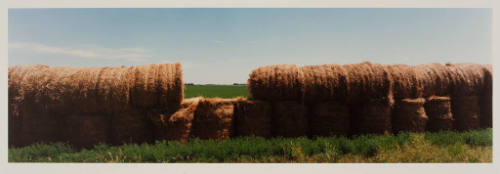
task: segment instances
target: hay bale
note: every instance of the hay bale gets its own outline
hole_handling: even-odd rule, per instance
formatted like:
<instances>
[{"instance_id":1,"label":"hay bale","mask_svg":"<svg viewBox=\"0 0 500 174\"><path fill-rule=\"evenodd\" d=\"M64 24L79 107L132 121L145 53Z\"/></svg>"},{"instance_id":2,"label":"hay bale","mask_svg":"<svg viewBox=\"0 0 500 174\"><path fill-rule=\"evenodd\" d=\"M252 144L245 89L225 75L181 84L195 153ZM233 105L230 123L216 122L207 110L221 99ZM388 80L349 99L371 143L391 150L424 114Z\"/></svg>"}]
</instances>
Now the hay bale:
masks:
<instances>
[{"instance_id":1,"label":"hay bale","mask_svg":"<svg viewBox=\"0 0 500 174\"><path fill-rule=\"evenodd\" d=\"M289 137L293 137L306 136L308 133L308 128L307 109L304 105L295 101L281 101L279 102L275 102L272 104L273 112L271 119L271 131L274 136Z\"/></svg>"},{"instance_id":2,"label":"hay bale","mask_svg":"<svg viewBox=\"0 0 500 174\"><path fill-rule=\"evenodd\" d=\"M84 114L78 113L80 114L72 114L67 116L64 121L64 125L62 128L65 140L76 147L82 147L86 148L91 147L100 143L109 143L110 141L109 132L111 120L109 115L94 114L90 113Z\"/></svg>"},{"instance_id":3,"label":"hay bale","mask_svg":"<svg viewBox=\"0 0 500 174\"><path fill-rule=\"evenodd\" d=\"M196 109L192 125L192 130L191 135L192 135L201 139L213 139L220 140L229 138L232 134L233 125L232 122L234 110L234 104L235 100L233 99L210 98L200 99L200 100Z\"/></svg>"},{"instance_id":4,"label":"hay bale","mask_svg":"<svg viewBox=\"0 0 500 174\"><path fill-rule=\"evenodd\" d=\"M60 141L64 140L61 129L60 128L64 125L62 120L48 113L38 112L26 109L22 109L25 110L21 112L22 116L19 118L20 128L14 138L12 139L17 146L24 146L39 142L47 143Z\"/></svg>"},{"instance_id":5,"label":"hay bale","mask_svg":"<svg viewBox=\"0 0 500 174\"><path fill-rule=\"evenodd\" d=\"M300 100L302 96L302 91L303 78L303 74L299 67L294 65L281 64L283 65L272 65L268 66L260 67L252 72L248 81L248 89L252 95L253 99L273 101L288 100Z\"/></svg>"},{"instance_id":6,"label":"hay bale","mask_svg":"<svg viewBox=\"0 0 500 174\"><path fill-rule=\"evenodd\" d=\"M478 64L468 63L461 63L459 64L447 64L446 68L449 68L450 74L450 79L452 84L450 87L452 98L453 101L453 96L473 96L480 95L484 89L485 82L484 73L482 66Z\"/></svg>"},{"instance_id":7,"label":"hay bale","mask_svg":"<svg viewBox=\"0 0 500 174\"><path fill-rule=\"evenodd\" d=\"M415 66L415 69L418 81L419 81L423 89L422 96L429 97L434 95L439 96L444 96L449 95L449 88L451 83L450 78L450 74L449 69L445 66L438 63L434 63L430 64L424 64Z\"/></svg>"},{"instance_id":8,"label":"hay bale","mask_svg":"<svg viewBox=\"0 0 500 174\"><path fill-rule=\"evenodd\" d=\"M363 62L363 63L344 65L343 66L347 73L348 78L349 78L347 86L348 91L347 93L349 103L362 103L369 99L384 101L389 101L393 102L392 86L392 78L389 71L385 69L383 65L367 62Z\"/></svg>"},{"instance_id":9,"label":"hay bale","mask_svg":"<svg viewBox=\"0 0 500 174\"><path fill-rule=\"evenodd\" d=\"M304 78L302 88L303 86L303 99L307 102L330 101L328 100L343 101L347 98L347 88L348 80L347 73L342 66L333 64L327 65L305 66L300 68L303 73Z\"/></svg>"},{"instance_id":10,"label":"hay bale","mask_svg":"<svg viewBox=\"0 0 500 174\"><path fill-rule=\"evenodd\" d=\"M417 98L423 96L423 86L421 82L418 78L417 72L414 66L398 64L394 65L386 65L385 68L390 74L393 82L393 95L396 100L400 100L404 98Z\"/></svg>"},{"instance_id":11,"label":"hay bale","mask_svg":"<svg viewBox=\"0 0 500 174\"><path fill-rule=\"evenodd\" d=\"M133 108L127 108L122 111L114 113L111 117L111 126L110 135L111 133L110 142L113 144L117 145L125 143L137 143L152 142L153 138L153 135L150 123L146 118L146 113L139 109Z\"/></svg>"},{"instance_id":12,"label":"hay bale","mask_svg":"<svg viewBox=\"0 0 500 174\"><path fill-rule=\"evenodd\" d=\"M69 87L60 90L64 90L64 95L68 97L64 101L69 103L66 107L71 108L74 113L93 112L103 112L103 108L107 108L108 105L101 105L98 101L98 88L99 88L98 84L100 75L102 71L102 68L91 68L85 67L83 68L76 68L76 72L70 74L66 77L61 78L60 81L64 83L69 83Z\"/></svg>"},{"instance_id":13,"label":"hay bale","mask_svg":"<svg viewBox=\"0 0 500 174\"><path fill-rule=\"evenodd\" d=\"M270 103L264 101L254 100L248 100L244 98L237 98L235 103L234 114L234 123L235 135L240 136L254 136L271 137L271 107Z\"/></svg>"},{"instance_id":14,"label":"hay bale","mask_svg":"<svg viewBox=\"0 0 500 174\"><path fill-rule=\"evenodd\" d=\"M433 96L429 97L424 105L426 113L429 119L426 129L426 130L434 132L445 130L445 131L454 129L453 128L453 120L454 122L453 116L451 110L451 102L449 97L443 96Z\"/></svg>"},{"instance_id":15,"label":"hay bale","mask_svg":"<svg viewBox=\"0 0 500 174\"><path fill-rule=\"evenodd\" d=\"M487 65L483 65L483 69L485 76L484 83L485 83L484 87L483 92L480 99L480 105L481 115L480 113L481 127L484 128L492 128L493 125L492 120L492 112L493 88L493 79L492 74L493 76L492 68L491 64Z\"/></svg>"},{"instance_id":16,"label":"hay bale","mask_svg":"<svg viewBox=\"0 0 500 174\"><path fill-rule=\"evenodd\" d=\"M185 99L182 103L180 109L176 112L167 120L165 128L166 138L168 140L175 140L183 142L187 142L191 134L191 129L196 110L201 97L197 98Z\"/></svg>"},{"instance_id":17,"label":"hay bale","mask_svg":"<svg viewBox=\"0 0 500 174\"><path fill-rule=\"evenodd\" d=\"M426 126L429 119L426 114L424 106L425 102L425 98L418 98L410 99L406 99L400 100L396 102L392 115L392 127L394 132L406 131L417 132L423 132L426 130Z\"/></svg>"},{"instance_id":18,"label":"hay bale","mask_svg":"<svg viewBox=\"0 0 500 174\"><path fill-rule=\"evenodd\" d=\"M480 128L480 113L479 96L455 96L451 99L452 109L452 113L454 117L455 121L454 122L454 129L461 131Z\"/></svg>"},{"instance_id":19,"label":"hay bale","mask_svg":"<svg viewBox=\"0 0 500 174\"><path fill-rule=\"evenodd\" d=\"M323 137L332 136L346 136L350 133L351 129L350 124L350 114L348 105L341 103L333 101L327 102L322 102L314 104L310 107L309 124L310 134L313 136L325 136Z\"/></svg>"},{"instance_id":20,"label":"hay bale","mask_svg":"<svg viewBox=\"0 0 500 174\"><path fill-rule=\"evenodd\" d=\"M351 113L351 135L368 134L383 134L387 135L392 132L391 117L391 112L393 105L390 101L384 100L369 100L364 103L354 104L350 104L349 108Z\"/></svg>"}]
</instances>

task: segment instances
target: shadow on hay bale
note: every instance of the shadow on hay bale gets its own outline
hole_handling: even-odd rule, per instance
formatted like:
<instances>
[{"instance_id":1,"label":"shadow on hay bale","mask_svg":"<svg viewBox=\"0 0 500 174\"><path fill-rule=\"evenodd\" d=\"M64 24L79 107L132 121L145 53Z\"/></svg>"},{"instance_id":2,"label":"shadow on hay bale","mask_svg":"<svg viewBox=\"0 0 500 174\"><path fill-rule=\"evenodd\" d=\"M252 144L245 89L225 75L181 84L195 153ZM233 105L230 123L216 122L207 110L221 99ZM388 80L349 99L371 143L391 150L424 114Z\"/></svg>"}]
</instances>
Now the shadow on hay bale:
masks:
<instances>
[{"instance_id":1,"label":"shadow on hay bale","mask_svg":"<svg viewBox=\"0 0 500 174\"><path fill-rule=\"evenodd\" d=\"M348 105L333 101L328 102L322 102L310 105L309 107L310 111L309 118L309 124L310 134L313 136L321 136L325 137L332 136L348 136L351 130L350 124L351 117Z\"/></svg>"},{"instance_id":2,"label":"shadow on hay bale","mask_svg":"<svg viewBox=\"0 0 500 174\"><path fill-rule=\"evenodd\" d=\"M368 134L383 134L387 135L392 133L391 116L391 112L393 105L390 101L387 101L387 99L377 100L371 99L373 100L368 100L364 103L356 104L349 104L351 115L351 135Z\"/></svg>"},{"instance_id":3,"label":"shadow on hay bale","mask_svg":"<svg viewBox=\"0 0 500 174\"><path fill-rule=\"evenodd\" d=\"M396 133L403 131L419 132L423 132L426 130L426 126L429 119L426 114L424 106L425 102L425 98L417 98L413 99L405 99L397 101L394 107L392 114L392 124L393 132Z\"/></svg>"},{"instance_id":4,"label":"shadow on hay bale","mask_svg":"<svg viewBox=\"0 0 500 174\"><path fill-rule=\"evenodd\" d=\"M455 120L454 123L454 129L461 131L480 128L480 115L479 96L456 96L451 100L452 108L452 113Z\"/></svg>"},{"instance_id":5,"label":"shadow on hay bale","mask_svg":"<svg viewBox=\"0 0 500 174\"><path fill-rule=\"evenodd\" d=\"M233 126L232 123L234 111L234 105L235 99L206 98L202 98L199 102L194 115L192 126L191 135L198 138L203 139L213 139L220 140L229 138L232 134L232 130Z\"/></svg>"},{"instance_id":6,"label":"shadow on hay bale","mask_svg":"<svg viewBox=\"0 0 500 174\"><path fill-rule=\"evenodd\" d=\"M493 117L492 113L493 107L492 109L493 91L493 84L492 79L493 81L492 72L493 74L492 69L491 63L490 65L483 65L483 70L485 74L485 78L484 81L485 83L483 92L480 99L481 115L480 113L481 119L481 127L484 128L492 128L493 124L492 121L492 117Z\"/></svg>"},{"instance_id":7,"label":"shadow on hay bale","mask_svg":"<svg viewBox=\"0 0 500 174\"><path fill-rule=\"evenodd\" d=\"M234 134L237 136L252 136L271 137L271 105L269 102L256 100L250 100L243 98L237 98L235 103L234 114Z\"/></svg>"},{"instance_id":8,"label":"shadow on hay bale","mask_svg":"<svg viewBox=\"0 0 500 174\"><path fill-rule=\"evenodd\" d=\"M112 115L111 124L111 144L137 143L152 142L153 140L153 129L151 128L151 124L146 117L145 113L135 108L129 108L120 112L119 112Z\"/></svg>"},{"instance_id":9,"label":"shadow on hay bale","mask_svg":"<svg viewBox=\"0 0 500 174\"><path fill-rule=\"evenodd\" d=\"M295 101L280 101L278 102L273 102L272 104L273 110L271 120L271 131L273 136L284 137L293 137L308 136L308 128L307 109L304 105Z\"/></svg>"},{"instance_id":10,"label":"shadow on hay bale","mask_svg":"<svg viewBox=\"0 0 500 174\"><path fill-rule=\"evenodd\" d=\"M110 143L110 124L111 120L110 116L106 115L87 113L89 114L75 114L69 115L65 118L63 128L62 128L64 139L75 147L79 147L88 148L100 143Z\"/></svg>"},{"instance_id":11,"label":"shadow on hay bale","mask_svg":"<svg viewBox=\"0 0 500 174\"><path fill-rule=\"evenodd\" d=\"M433 132L453 130L453 125L454 119L451 110L451 102L449 97L443 96L432 96L428 98L424 106L429 119L428 123L426 127L426 130Z\"/></svg>"},{"instance_id":12,"label":"shadow on hay bale","mask_svg":"<svg viewBox=\"0 0 500 174\"><path fill-rule=\"evenodd\" d=\"M175 140L183 142L187 142L191 136L191 132L193 121L199 101L203 98L200 97L196 98L185 99L182 103L180 109L178 110L167 120L165 132L166 132L166 140Z\"/></svg>"}]
</instances>

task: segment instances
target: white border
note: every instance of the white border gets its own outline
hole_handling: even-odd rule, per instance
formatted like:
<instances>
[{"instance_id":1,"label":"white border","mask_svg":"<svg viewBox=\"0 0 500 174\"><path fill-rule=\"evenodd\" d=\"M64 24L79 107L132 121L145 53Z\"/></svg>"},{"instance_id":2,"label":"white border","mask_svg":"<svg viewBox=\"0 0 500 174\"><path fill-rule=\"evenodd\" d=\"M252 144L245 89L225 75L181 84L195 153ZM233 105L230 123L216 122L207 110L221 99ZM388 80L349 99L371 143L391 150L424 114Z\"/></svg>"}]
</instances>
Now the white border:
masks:
<instances>
[{"instance_id":1,"label":"white border","mask_svg":"<svg viewBox=\"0 0 500 174\"><path fill-rule=\"evenodd\" d=\"M0 4L0 51L1 58L0 95L0 112L2 124L0 138L2 140L0 153L1 173L85 173L138 173L142 172L153 173L247 173L253 174L257 173L331 173L335 172L348 173L413 173L417 174L430 173L500 173L498 154L498 129L494 130L494 151L493 163L469 164L442 164L438 163L400 164L396 163L384 164L289 164L240 164L236 163L212 164L135 164L131 163L121 164L92 164L70 163L57 164L51 163L7 163L7 70L8 16L8 8L168 8L244 8L302 8L306 7L313 8L437 8L493 8L493 30L492 57L497 58L500 54L499 50L500 30L500 12L499 3L494 0L426 0L415 1L405 0L339 0L335 1L317 0L294 0L290 1L278 0L258 0L254 1L242 0L190 0L182 1L166 0L162 1L158 0L75 0L71 1L59 0L2 0ZM494 106L499 106L495 101L499 101L500 94L496 92L500 73L496 70L500 67L498 59L493 59L494 77ZM494 119L494 127L500 126L500 119ZM494 107L494 114L500 112L498 108Z\"/></svg>"}]
</instances>

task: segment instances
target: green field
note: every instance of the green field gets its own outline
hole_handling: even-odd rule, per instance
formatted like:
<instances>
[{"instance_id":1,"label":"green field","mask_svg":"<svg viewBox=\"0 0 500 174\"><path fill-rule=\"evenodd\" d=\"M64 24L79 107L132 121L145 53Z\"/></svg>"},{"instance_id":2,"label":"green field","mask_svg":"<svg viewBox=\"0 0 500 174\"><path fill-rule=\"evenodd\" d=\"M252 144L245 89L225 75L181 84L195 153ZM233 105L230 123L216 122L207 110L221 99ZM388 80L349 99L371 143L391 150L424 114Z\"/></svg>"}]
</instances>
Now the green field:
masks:
<instances>
[{"instance_id":1,"label":"green field","mask_svg":"<svg viewBox=\"0 0 500 174\"><path fill-rule=\"evenodd\" d=\"M98 145L91 149L77 150L67 145L61 143L51 144L38 144L20 148L10 148L8 156L9 162L350 162L488 162L492 162L492 129L485 129L460 133L454 132L426 133L402 133L390 136L378 135L366 135L352 138L340 137L318 138L278 138L266 139L258 137L243 137L220 141L194 139L185 144L175 141L168 142L158 141L153 144L135 144L116 146Z\"/></svg>"},{"instance_id":2,"label":"green field","mask_svg":"<svg viewBox=\"0 0 500 174\"><path fill-rule=\"evenodd\" d=\"M64 143L46 144L37 144L29 146L16 148L8 148L8 162L492 162L492 129L484 129L465 132L413 133L404 133L389 136L379 135L366 135L357 137L301 138L276 138L266 139L259 137L240 137L222 141L204 140L195 139L185 143L174 141L167 142L159 141L153 144L131 144L118 146L98 145L90 149L78 150ZM238 96L248 97L246 86L231 85L223 86L216 85L198 86L186 85L185 94L186 98L199 96L232 98Z\"/></svg>"},{"instance_id":3,"label":"green field","mask_svg":"<svg viewBox=\"0 0 500 174\"><path fill-rule=\"evenodd\" d=\"M249 93L246 85L185 85L184 94L184 98L189 98L201 96L206 97L218 97L225 98L244 97L248 97Z\"/></svg>"}]
</instances>

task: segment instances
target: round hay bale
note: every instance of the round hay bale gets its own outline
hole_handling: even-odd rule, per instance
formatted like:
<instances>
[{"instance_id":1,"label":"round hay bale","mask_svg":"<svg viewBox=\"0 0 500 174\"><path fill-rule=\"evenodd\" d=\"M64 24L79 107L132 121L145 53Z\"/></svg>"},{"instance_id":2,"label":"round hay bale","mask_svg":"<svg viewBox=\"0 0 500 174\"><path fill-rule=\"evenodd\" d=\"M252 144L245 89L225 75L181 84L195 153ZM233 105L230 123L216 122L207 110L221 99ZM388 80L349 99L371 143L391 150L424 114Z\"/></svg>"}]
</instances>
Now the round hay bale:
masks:
<instances>
[{"instance_id":1,"label":"round hay bale","mask_svg":"<svg viewBox=\"0 0 500 174\"><path fill-rule=\"evenodd\" d=\"M207 98L206 98L200 100L196 109L194 119L193 119L191 135L198 137L201 139L213 139L220 140L229 138L232 134L233 125L232 122L234 111L234 99Z\"/></svg>"},{"instance_id":2,"label":"round hay bale","mask_svg":"<svg viewBox=\"0 0 500 174\"><path fill-rule=\"evenodd\" d=\"M426 129L427 130L433 132L437 132L442 130L446 131L454 129L453 128L453 120L454 122L453 116L451 110L451 102L449 97L445 96L432 96L430 97L429 97L424 105L427 116L428 114L429 120Z\"/></svg>"},{"instance_id":3,"label":"round hay bale","mask_svg":"<svg viewBox=\"0 0 500 174\"><path fill-rule=\"evenodd\" d=\"M66 117L64 121L65 122L62 131L66 140L71 144L76 147L88 148L101 143L109 143L110 141L109 133L110 125L110 116L106 115L94 114L71 114Z\"/></svg>"},{"instance_id":4,"label":"round hay bale","mask_svg":"<svg viewBox=\"0 0 500 174\"><path fill-rule=\"evenodd\" d=\"M271 119L271 132L274 136L285 137L295 137L306 136L308 133L308 128L307 109L304 105L295 101L281 101L272 103L273 111Z\"/></svg>"},{"instance_id":5,"label":"round hay bale","mask_svg":"<svg viewBox=\"0 0 500 174\"><path fill-rule=\"evenodd\" d=\"M391 110L393 106L389 101L366 101L368 102L357 104L350 104L349 108L351 113L351 135L368 134L383 134L387 135L392 133L391 116Z\"/></svg>"},{"instance_id":6,"label":"round hay bale","mask_svg":"<svg viewBox=\"0 0 500 174\"><path fill-rule=\"evenodd\" d=\"M29 109L25 109L21 112L22 116L19 118L20 124L20 128L18 134L14 135L16 138L13 139L18 146L24 146L32 144L39 142L48 143L61 141L65 140L60 129L64 125L62 120L49 113L33 111Z\"/></svg>"},{"instance_id":7,"label":"round hay bale","mask_svg":"<svg viewBox=\"0 0 500 174\"><path fill-rule=\"evenodd\" d=\"M394 65L386 65L385 68L391 75L393 83L393 95L396 100L400 100L404 98L417 98L423 96L423 86L421 82L418 78L417 72L414 66L398 64Z\"/></svg>"},{"instance_id":8,"label":"round hay bale","mask_svg":"<svg viewBox=\"0 0 500 174\"><path fill-rule=\"evenodd\" d=\"M451 98L452 109L452 113L454 117L455 121L454 122L454 129L461 131L476 129L480 128L480 115L479 96L455 96Z\"/></svg>"},{"instance_id":9,"label":"round hay bale","mask_svg":"<svg viewBox=\"0 0 500 174\"><path fill-rule=\"evenodd\" d=\"M129 107L122 111L114 113L111 117L111 133L110 142L115 145L127 143L139 143L152 142L153 138L152 130L150 124L146 118L146 114L142 110L134 108Z\"/></svg>"},{"instance_id":10,"label":"round hay bale","mask_svg":"<svg viewBox=\"0 0 500 174\"><path fill-rule=\"evenodd\" d=\"M159 77L157 78L158 82L157 82L159 89L159 95L158 93L159 101L159 106L164 107L171 109L177 110L184 97L184 85L181 65L178 63L174 64L163 64L159 65L159 69L158 73Z\"/></svg>"},{"instance_id":11,"label":"round hay bale","mask_svg":"<svg viewBox=\"0 0 500 174\"><path fill-rule=\"evenodd\" d=\"M492 128L493 125L492 120L492 112L493 88L493 79L492 74L493 76L492 68L491 64L487 65L483 65L483 69L485 76L484 83L485 83L484 87L483 92L480 99L481 118L481 127L484 128Z\"/></svg>"},{"instance_id":12,"label":"round hay bale","mask_svg":"<svg viewBox=\"0 0 500 174\"><path fill-rule=\"evenodd\" d=\"M185 99L182 103L180 109L176 112L167 120L166 131L166 140L175 140L183 142L187 142L191 134L191 130L193 121L195 114L196 109L201 98L201 97L197 98Z\"/></svg>"},{"instance_id":13,"label":"round hay bale","mask_svg":"<svg viewBox=\"0 0 500 174\"><path fill-rule=\"evenodd\" d=\"M130 94L129 92L134 79L133 68L128 68L123 66L121 67L105 67L101 69L97 83L96 89L97 93L97 104L103 109L98 109L108 114L118 113L123 110L124 106L129 106Z\"/></svg>"},{"instance_id":14,"label":"round hay bale","mask_svg":"<svg viewBox=\"0 0 500 174\"><path fill-rule=\"evenodd\" d=\"M363 62L363 63L343 65L343 67L347 73L348 78L349 78L347 86L348 91L347 93L349 103L362 103L367 100L371 100L392 101L392 78L389 72L381 65L368 62Z\"/></svg>"},{"instance_id":15,"label":"round hay bale","mask_svg":"<svg viewBox=\"0 0 500 174\"><path fill-rule=\"evenodd\" d=\"M450 77L452 84L450 88L451 93L452 97L455 96L472 96L481 95L485 85L484 80L484 72L481 65L477 64L469 63L461 63L459 64L447 64L446 68L449 68L450 73Z\"/></svg>"},{"instance_id":16,"label":"round hay bale","mask_svg":"<svg viewBox=\"0 0 500 174\"><path fill-rule=\"evenodd\" d=\"M303 74L299 67L295 65L283 64L279 65L272 65L256 68L250 75L248 82L248 88L251 94L253 99L262 100L274 101L289 100L294 100L296 101L301 100L302 94Z\"/></svg>"},{"instance_id":17,"label":"round hay bale","mask_svg":"<svg viewBox=\"0 0 500 174\"><path fill-rule=\"evenodd\" d=\"M303 86L303 99L307 102L314 102L334 100L337 101L344 101L347 97L347 87L348 81L347 74L343 67L339 65L332 64L326 65L304 66L300 68L303 73L304 78L302 88Z\"/></svg>"},{"instance_id":18,"label":"round hay bale","mask_svg":"<svg viewBox=\"0 0 500 174\"><path fill-rule=\"evenodd\" d=\"M419 81L423 89L422 96L429 97L434 95L439 96L444 96L449 95L449 88L451 83L450 78L450 74L449 69L442 65L438 63L434 63L430 64L424 64L415 66L415 69L418 81Z\"/></svg>"},{"instance_id":19,"label":"round hay bale","mask_svg":"<svg viewBox=\"0 0 500 174\"><path fill-rule=\"evenodd\" d=\"M82 68L78 68L76 72L72 74L70 74L68 78L61 79L61 82L66 83L67 81L70 85L68 89L67 87L65 96L68 98L64 100L69 103L69 108L75 113L96 112L94 113L103 112L103 108L106 108L107 104L103 106L99 104L98 99L99 98L98 93L99 88L98 84L103 68L91 68L86 67Z\"/></svg>"},{"instance_id":20,"label":"round hay bale","mask_svg":"<svg viewBox=\"0 0 500 174\"><path fill-rule=\"evenodd\" d=\"M309 124L310 134L313 136L321 136L325 137L332 136L348 136L351 130L350 124L350 114L349 107L345 104L333 101L328 102L321 102L310 106Z\"/></svg>"},{"instance_id":21,"label":"round hay bale","mask_svg":"<svg viewBox=\"0 0 500 174\"><path fill-rule=\"evenodd\" d=\"M235 103L234 114L234 125L235 135L240 136L252 136L271 137L271 104L267 102L263 101L255 100L248 100L244 98L238 98Z\"/></svg>"},{"instance_id":22,"label":"round hay bale","mask_svg":"<svg viewBox=\"0 0 500 174\"><path fill-rule=\"evenodd\" d=\"M426 114L424 106L425 100L424 98L420 98L410 99L407 98L396 102L392 115L392 127L394 132L406 131L417 132L423 132L426 130L426 126L429 119Z\"/></svg>"}]
</instances>

